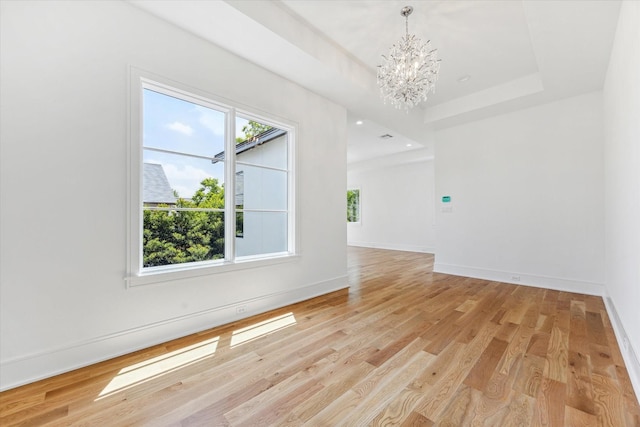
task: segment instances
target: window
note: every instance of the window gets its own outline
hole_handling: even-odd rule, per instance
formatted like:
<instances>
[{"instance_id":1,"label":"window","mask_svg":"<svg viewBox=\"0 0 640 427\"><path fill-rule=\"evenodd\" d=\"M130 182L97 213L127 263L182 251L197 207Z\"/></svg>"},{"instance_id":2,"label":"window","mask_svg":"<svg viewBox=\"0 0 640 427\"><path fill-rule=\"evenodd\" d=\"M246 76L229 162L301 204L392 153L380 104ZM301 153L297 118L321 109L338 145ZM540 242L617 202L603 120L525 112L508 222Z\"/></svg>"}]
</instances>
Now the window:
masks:
<instances>
[{"instance_id":1,"label":"window","mask_svg":"<svg viewBox=\"0 0 640 427\"><path fill-rule=\"evenodd\" d=\"M360 189L352 189L347 191L347 223L356 223L360 222Z\"/></svg>"},{"instance_id":2,"label":"window","mask_svg":"<svg viewBox=\"0 0 640 427\"><path fill-rule=\"evenodd\" d=\"M192 93L138 76L139 108L133 108L131 144L131 183L130 268L129 281L132 285L155 281L160 274L177 278L176 272L209 269L206 273L227 269L230 265L288 256L294 254L291 146L294 128L218 102L210 96Z\"/></svg>"}]
</instances>

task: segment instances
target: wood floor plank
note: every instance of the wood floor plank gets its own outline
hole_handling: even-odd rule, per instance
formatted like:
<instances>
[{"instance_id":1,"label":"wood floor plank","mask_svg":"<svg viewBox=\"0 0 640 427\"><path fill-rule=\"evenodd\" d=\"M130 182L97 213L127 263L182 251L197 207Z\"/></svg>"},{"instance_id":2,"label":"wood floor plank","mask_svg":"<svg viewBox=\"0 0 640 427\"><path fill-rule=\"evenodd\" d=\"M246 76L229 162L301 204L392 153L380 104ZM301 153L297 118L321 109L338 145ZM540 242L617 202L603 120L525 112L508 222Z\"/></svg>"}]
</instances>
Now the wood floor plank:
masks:
<instances>
[{"instance_id":1,"label":"wood floor plank","mask_svg":"<svg viewBox=\"0 0 640 427\"><path fill-rule=\"evenodd\" d=\"M280 425L279 420L290 414L291 410L314 395L324 387L315 380L311 380L286 393L279 396L276 400L268 401L268 405L257 409L249 418L237 423L230 421L232 425Z\"/></svg>"},{"instance_id":2,"label":"wood floor plank","mask_svg":"<svg viewBox=\"0 0 640 427\"><path fill-rule=\"evenodd\" d=\"M540 385L534 408L534 413L531 425L533 427L542 427L559 426L563 425L565 417L565 406L566 384L547 378L543 378Z\"/></svg>"},{"instance_id":3,"label":"wood floor plank","mask_svg":"<svg viewBox=\"0 0 640 427\"><path fill-rule=\"evenodd\" d=\"M549 378L566 384L567 380L568 360L568 333L564 331L561 327L553 326L550 337L546 360L545 375Z\"/></svg>"},{"instance_id":4,"label":"wood floor plank","mask_svg":"<svg viewBox=\"0 0 640 427\"><path fill-rule=\"evenodd\" d=\"M624 367L620 366L616 366L616 373L619 387L622 389L622 393L624 397L625 401L625 405L629 413L634 414L640 417L640 405L638 405L638 397L634 394L634 390L629 377L627 371Z\"/></svg>"},{"instance_id":5,"label":"wood floor plank","mask_svg":"<svg viewBox=\"0 0 640 427\"><path fill-rule=\"evenodd\" d=\"M555 323L556 319L555 315L549 314L542 314L542 306L541 308L541 312L539 320L536 326L536 331L538 332L550 334L553 326Z\"/></svg>"},{"instance_id":6,"label":"wood floor plank","mask_svg":"<svg viewBox=\"0 0 640 427\"><path fill-rule=\"evenodd\" d=\"M425 348L425 350L435 355L439 354L460 332L459 326L455 323L457 319L462 316L462 313L458 311L452 310L448 315L444 317L437 323L427 331L424 333L428 335L429 343Z\"/></svg>"},{"instance_id":7,"label":"wood floor plank","mask_svg":"<svg viewBox=\"0 0 640 427\"><path fill-rule=\"evenodd\" d=\"M590 366L592 374L602 375L613 379L617 378L615 365L610 354L611 352L608 346L604 346L595 344L590 344L589 348Z\"/></svg>"},{"instance_id":8,"label":"wood floor plank","mask_svg":"<svg viewBox=\"0 0 640 427\"><path fill-rule=\"evenodd\" d=\"M566 409L565 414L564 426L569 427L575 427L596 426L598 425L598 421L596 416L592 415L571 407L567 405Z\"/></svg>"},{"instance_id":9,"label":"wood floor plank","mask_svg":"<svg viewBox=\"0 0 640 427\"><path fill-rule=\"evenodd\" d=\"M367 361L369 363L374 366L378 367L388 360L408 345L422 334L421 331L430 324L425 321L418 323L417 328L406 333L383 348L371 356Z\"/></svg>"},{"instance_id":10,"label":"wood floor plank","mask_svg":"<svg viewBox=\"0 0 640 427\"><path fill-rule=\"evenodd\" d=\"M338 397L309 421L311 425L338 425L344 419L351 414L360 413L354 409L367 401L367 396L380 390L390 381L392 381L394 375L401 371L405 364L418 355L423 353L422 350L424 343L420 338L417 338L406 347L399 353L379 367L371 371L367 376L363 378L344 394Z\"/></svg>"},{"instance_id":11,"label":"wood floor plank","mask_svg":"<svg viewBox=\"0 0 640 427\"><path fill-rule=\"evenodd\" d=\"M27 427L44 425L50 423L60 422L68 413L68 406L62 406L40 414L21 423L20 422L20 426Z\"/></svg>"},{"instance_id":12,"label":"wood floor plank","mask_svg":"<svg viewBox=\"0 0 640 427\"><path fill-rule=\"evenodd\" d=\"M377 426L384 426L399 425L413 414L413 410L421 397L421 393L417 392L413 389L405 388L393 399L389 401L385 407L380 411L372 421L370 425Z\"/></svg>"},{"instance_id":13,"label":"wood floor plank","mask_svg":"<svg viewBox=\"0 0 640 427\"><path fill-rule=\"evenodd\" d=\"M533 416L535 401L534 399L525 394L514 393L514 398L510 400L500 424L495 424L493 425L514 426L525 426L529 424Z\"/></svg>"},{"instance_id":14,"label":"wood floor plank","mask_svg":"<svg viewBox=\"0 0 640 427\"><path fill-rule=\"evenodd\" d=\"M550 334L545 332L537 332L532 335L527 348L526 353L529 354L544 358L546 356L549 345L550 338Z\"/></svg>"},{"instance_id":15,"label":"wood floor plank","mask_svg":"<svg viewBox=\"0 0 640 427\"><path fill-rule=\"evenodd\" d=\"M401 394L401 393L412 379L417 371L429 363L435 356L424 351L420 351L397 370L392 379L385 382L375 389L368 392L366 398L362 400L358 406L358 410L353 412L341 420L340 424L346 426L369 425L380 415L379 421L381 422L384 418L388 418L390 413L394 413L395 422L402 418L405 412L397 411L392 403L395 397ZM400 407L409 405L409 409L413 409L417 400L412 399L411 403L401 401L399 404ZM392 411L385 416L384 413L387 408ZM410 413L407 409L406 413Z\"/></svg>"},{"instance_id":16,"label":"wood floor plank","mask_svg":"<svg viewBox=\"0 0 640 427\"><path fill-rule=\"evenodd\" d=\"M401 427L430 427L434 426L434 422L428 419L422 415L413 411L406 419L402 422Z\"/></svg>"},{"instance_id":17,"label":"wood floor plank","mask_svg":"<svg viewBox=\"0 0 640 427\"><path fill-rule=\"evenodd\" d=\"M538 393L544 373L545 359L541 357L531 354L525 354L522 360L522 364L519 371L517 379L513 385L513 389L521 393L533 398L537 397Z\"/></svg>"},{"instance_id":18,"label":"wood floor plank","mask_svg":"<svg viewBox=\"0 0 640 427\"><path fill-rule=\"evenodd\" d=\"M477 390L484 392L487 384L504 353L508 345L507 342L493 338L469 373L464 381L464 384Z\"/></svg>"},{"instance_id":19,"label":"wood floor plank","mask_svg":"<svg viewBox=\"0 0 640 427\"><path fill-rule=\"evenodd\" d=\"M519 362L529 347L529 343L534 332L534 328L524 325L520 325L510 342L508 344L502 357L496 367L496 370L501 373L506 374L511 370L512 365Z\"/></svg>"},{"instance_id":20,"label":"wood floor plank","mask_svg":"<svg viewBox=\"0 0 640 427\"><path fill-rule=\"evenodd\" d=\"M508 323L503 323L501 328L496 332L495 338L506 342L510 343L518 331L520 327L514 323L506 322Z\"/></svg>"},{"instance_id":21,"label":"wood floor plank","mask_svg":"<svg viewBox=\"0 0 640 427\"><path fill-rule=\"evenodd\" d=\"M596 409L596 415L598 419L598 426L611 427L625 425L625 419L624 400L619 391L618 385L615 380L605 376L594 374L592 378L594 401L594 405Z\"/></svg>"},{"instance_id":22,"label":"wood floor plank","mask_svg":"<svg viewBox=\"0 0 640 427\"><path fill-rule=\"evenodd\" d=\"M595 415L596 411L593 396L590 371L589 370L589 360L587 355L573 351L569 351L568 360L569 365L567 387L567 393L565 401L566 405L590 414Z\"/></svg>"},{"instance_id":23,"label":"wood floor plank","mask_svg":"<svg viewBox=\"0 0 640 427\"><path fill-rule=\"evenodd\" d=\"M299 426L304 424L339 397L346 393L359 381L371 373L375 368L366 362L362 362L350 370L346 376L346 372L334 381L330 383L324 382L325 387L317 393L315 399L310 399L294 408L286 422L283 422L281 427L292 426Z\"/></svg>"},{"instance_id":24,"label":"wood floor plank","mask_svg":"<svg viewBox=\"0 0 640 427\"><path fill-rule=\"evenodd\" d=\"M509 372L505 374L495 370L485 388L484 393L489 399L505 400L509 399L511 392L514 387L516 382L520 377L520 371L523 359L519 359L509 368Z\"/></svg>"},{"instance_id":25,"label":"wood floor plank","mask_svg":"<svg viewBox=\"0 0 640 427\"><path fill-rule=\"evenodd\" d=\"M452 427L466 425L472 425L473 421L474 409L478 404L480 393L472 388L462 384L457 390L454 398L450 402L444 410L439 420L439 425L442 426Z\"/></svg>"},{"instance_id":26,"label":"wood floor plank","mask_svg":"<svg viewBox=\"0 0 640 427\"><path fill-rule=\"evenodd\" d=\"M595 312L587 311L586 314L587 331L589 336L589 342L593 344L604 346L608 346L608 342L604 326L600 312Z\"/></svg>"},{"instance_id":27,"label":"wood floor plank","mask_svg":"<svg viewBox=\"0 0 640 427\"><path fill-rule=\"evenodd\" d=\"M427 418L433 420L437 420L440 414L477 361L484 350L490 343L499 327L499 325L491 323L485 328L468 344L464 348L461 352L454 354L440 379L430 388L426 391L417 408L417 412L421 413Z\"/></svg>"},{"instance_id":28,"label":"wood floor plank","mask_svg":"<svg viewBox=\"0 0 640 427\"><path fill-rule=\"evenodd\" d=\"M462 352L466 347L464 344L454 341L442 352L434 358L424 371L416 376L410 386L411 388L418 389L422 389L425 384L434 385L441 381L451 370L451 360L462 353Z\"/></svg>"},{"instance_id":29,"label":"wood floor plank","mask_svg":"<svg viewBox=\"0 0 640 427\"><path fill-rule=\"evenodd\" d=\"M350 288L210 329L42 381L0 393L0 426L80 425L85 426L233 426L253 425L277 427L394 425L409 426L548 426L583 425L627 427L640 425L640 409L602 299L598 297L433 273L433 255L351 247L347 265ZM242 333L266 330L242 340Z\"/></svg>"}]
</instances>

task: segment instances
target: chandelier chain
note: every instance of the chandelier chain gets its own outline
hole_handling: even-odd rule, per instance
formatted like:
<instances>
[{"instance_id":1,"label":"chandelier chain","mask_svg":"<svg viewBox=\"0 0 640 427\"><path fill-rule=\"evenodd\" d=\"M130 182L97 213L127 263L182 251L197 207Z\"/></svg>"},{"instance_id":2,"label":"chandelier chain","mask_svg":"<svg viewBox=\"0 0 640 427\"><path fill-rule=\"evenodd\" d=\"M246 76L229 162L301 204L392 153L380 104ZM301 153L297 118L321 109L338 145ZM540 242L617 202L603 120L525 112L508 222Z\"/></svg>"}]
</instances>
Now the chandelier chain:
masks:
<instances>
[{"instance_id":1,"label":"chandelier chain","mask_svg":"<svg viewBox=\"0 0 640 427\"><path fill-rule=\"evenodd\" d=\"M405 31L407 38L409 34L408 25L408 14L405 14Z\"/></svg>"}]
</instances>

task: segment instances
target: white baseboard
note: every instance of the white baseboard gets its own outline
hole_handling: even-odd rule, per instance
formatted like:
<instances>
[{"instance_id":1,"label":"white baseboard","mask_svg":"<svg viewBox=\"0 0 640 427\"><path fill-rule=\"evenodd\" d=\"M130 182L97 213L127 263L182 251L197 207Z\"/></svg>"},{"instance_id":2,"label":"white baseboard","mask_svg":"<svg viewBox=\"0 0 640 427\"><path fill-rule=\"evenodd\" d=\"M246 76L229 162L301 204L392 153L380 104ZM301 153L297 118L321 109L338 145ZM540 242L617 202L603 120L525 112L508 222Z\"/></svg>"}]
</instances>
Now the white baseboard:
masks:
<instances>
[{"instance_id":1,"label":"white baseboard","mask_svg":"<svg viewBox=\"0 0 640 427\"><path fill-rule=\"evenodd\" d=\"M638 358L638 352L634 349L633 345L630 341L617 312L613 301L610 297L606 296L602 299L604 299L608 315L614 330L615 335L625 363L634 390L637 398L640 400L640 361Z\"/></svg>"},{"instance_id":2,"label":"white baseboard","mask_svg":"<svg viewBox=\"0 0 640 427\"><path fill-rule=\"evenodd\" d=\"M106 360L217 326L342 289L348 288L348 276L341 276L333 279L294 289L249 299L231 304L130 329L111 334L69 344L28 355L17 357L0 362L0 391L6 390ZM237 312L237 306L245 306L245 311L240 316Z\"/></svg>"},{"instance_id":3,"label":"white baseboard","mask_svg":"<svg viewBox=\"0 0 640 427\"><path fill-rule=\"evenodd\" d=\"M441 273L482 279L487 280L549 289L568 292L581 293L591 295L601 296L605 295L605 289L604 284L560 278L519 273L452 265L435 262L433 271L437 273Z\"/></svg>"},{"instance_id":4,"label":"white baseboard","mask_svg":"<svg viewBox=\"0 0 640 427\"><path fill-rule=\"evenodd\" d=\"M435 248L426 246L403 244L382 243L362 242L347 242L348 246L364 247L369 248L382 249L404 251L411 252L428 253L432 254L435 253Z\"/></svg>"}]
</instances>

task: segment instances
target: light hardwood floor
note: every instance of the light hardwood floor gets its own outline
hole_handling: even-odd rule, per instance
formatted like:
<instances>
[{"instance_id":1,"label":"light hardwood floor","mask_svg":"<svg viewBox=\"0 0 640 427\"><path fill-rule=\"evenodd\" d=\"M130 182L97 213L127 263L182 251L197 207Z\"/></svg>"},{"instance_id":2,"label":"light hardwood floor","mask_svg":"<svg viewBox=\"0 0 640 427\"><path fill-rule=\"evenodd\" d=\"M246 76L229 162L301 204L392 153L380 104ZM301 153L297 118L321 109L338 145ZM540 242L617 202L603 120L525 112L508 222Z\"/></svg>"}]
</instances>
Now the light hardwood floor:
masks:
<instances>
[{"instance_id":1,"label":"light hardwood floor","mask_svg":"<svg viewBox=\"0 0 640 427\"><path fill-rule=\"evenodd\" d=\"M341 291L190 336L0 394L0 426L26 425L163 426L222 426L226 425L329 426L402 425L415 426L640 426L640 410L601 298L432 273L432 255L359 248L349 248L349 291Z\"/></svg>"}]
</instances>

